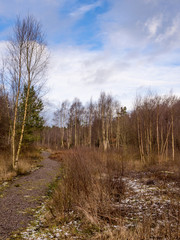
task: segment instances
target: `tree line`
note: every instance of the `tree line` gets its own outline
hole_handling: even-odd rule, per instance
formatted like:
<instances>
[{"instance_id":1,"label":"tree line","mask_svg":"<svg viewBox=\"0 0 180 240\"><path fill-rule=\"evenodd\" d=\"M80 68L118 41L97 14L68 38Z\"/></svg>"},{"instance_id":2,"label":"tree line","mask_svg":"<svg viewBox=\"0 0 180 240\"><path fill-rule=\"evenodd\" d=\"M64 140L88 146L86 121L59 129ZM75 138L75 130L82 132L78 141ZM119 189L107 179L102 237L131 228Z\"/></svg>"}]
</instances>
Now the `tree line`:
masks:
<instances>
[{"instance_id":1,"label":"tree line","mask_svg":"<svg viewBox=\"0 0 180 240\"><path fill-rule=\"evenodd\" d=\"M180 99L172 94L165 96L161 96L149 94L145 97L137 97L132 111L128 112L125 106L121 106L120 102L116 100L110 95L103 92L100 95L98 101L94 102L92 100L84 106L79 99L75 98L73 102L63 101L54 113L53 118L54 125L52 127L46 126L43 130L41 144L51 148L58 149L82 146L93 147L97 147L104 150L115 149L125 153L132 150L136 153L136 157L141 159L141 161L149 161L155 159L159 160L164 159L171 159L174 161L178 156L180 148Z\"/></svg>"}]
</instances>

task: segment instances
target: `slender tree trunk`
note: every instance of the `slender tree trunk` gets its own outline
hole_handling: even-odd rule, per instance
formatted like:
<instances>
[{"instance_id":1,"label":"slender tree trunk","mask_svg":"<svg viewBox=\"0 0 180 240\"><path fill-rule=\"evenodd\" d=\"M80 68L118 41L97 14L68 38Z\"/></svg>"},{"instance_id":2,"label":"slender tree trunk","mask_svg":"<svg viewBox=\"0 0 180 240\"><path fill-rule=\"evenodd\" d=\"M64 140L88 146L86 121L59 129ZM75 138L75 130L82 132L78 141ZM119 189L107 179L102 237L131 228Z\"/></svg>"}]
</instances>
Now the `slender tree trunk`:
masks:
<instances>
[{"instance_id":1,"label":"slender tree trunk","mask_svg":"<svg viewBox=\"0 0 180 240\"><path fill-rule=\"evenodd\" d=\"M157 149L158 157L159 159L160 149L159 134L159 106L157 106L157 110L156 123L156 136L157 140L156 138L157 142Z\"/></svg>"},{"instance_id":2,"label":"slender tree trunk","mask_svg":"<svg viewBox=\"0 0 180 240\"><path fill-rule=\"evenodd\" d=\"M164 155L166 151L166 155L167 155L168 147L168 141L170 132L172 125L170 124L168 128L167 126L167 133L165 142L163 146L162 154Z\"/></svg>"},{"instance_id":3,"label":"slender tree trunk","mask_svg":"<svg viewBox=\"0 0 180 240\"><path fill-rule=\"evenodd\" d=\"M112 120L113 118L112 113L111 111L110 118L110 140L109 138L110 141L108 142L112 143L113 133L113 127Z\"/></svg>"},{"instance_id":4,"label":"slender tree trunk","mask_svg":"<svg viewBox=\"0 0 180 240\"><path fill-rule=\"evenodd\" d=\"M61 148L64 148L64 118L63 113L61 113L60 120L61 122L60 127L61 131L60 129L61 139Z\"/></svg>"},{"instance_id":5,"label":"slender tree trunk","mask_svg":"<svg viewBox=\"0 0 180 240\"><path fill-rule=\"evenodd\" d=\"M163 126L161 126L161 156L163 154L163 150L164 142L163 130Z\"/></svg>"},{"instance_id":6,"label":"slender tree trunk","mask_svg":"<svg viewBox=\"0 0 180 240\"><path fill-rule=\"evenodd\" d=\"M106 152L107 148L105 134L105 124L104 120L105 116L104 118L104 112L102 115L102 138L103 144L103 148Z\"/></svg>"},{"instance_id":7,"label":"slender tree trunk","mask_svg":"<svg viewBox=\"0 0 180 240\"><path fill-rule=\"evenodd\" d=\"M146 139L147 142L147 150L148 160L151 160L152 156L152 126L151 119L149 123L147 126L147 138L146 136L147 140Z\"/></svg>"},{"instance_id":8,"label":"slender tree trunk","mask_svg":"<svg viewBox=\"0 0 180 240\"><path fill-rule=\"evenodd\" d=\"M16 95L16 100L14 112L13 128L12 131L12 157L13 169L14 169L16 168L15 163L15 143L16 127L17 111L18 105L19 95L19 91L20 91L18 88L17 97Z\"/></svg>"},{"instance_id":9,"label":"slender tree trunk","mask_svg":"<svg viewBox=\"0 0 180 240\"><path fill-rule=\"evenodd\" d=\"M64 148L64 127L62 127L62 131L61 144L61 148Z\"/></svg>"},{"instance_id":10,"label":"slender tree trunk","mask_svg":"<svg viewBox=\"0 0 180 240\"><path fill-rule=\"evenodd\" d=\"M137 117L137 121L138 135L138 144L139 142L138 146L139 144L139 149L141 161L144 161L144 152L143 141L142 132L140 128L140 121L138 115Z\"/></svg>"},{"instance_id":11,"label":"slender tree trunk","mask_svg":"<svg viewBox=\"0 0 180 240\"><path fill-rule=\"evenodd\" d=\"M143 142L142 131L140 135L140 139L141 153L142 160L144 163L145 159L144 154L144 149Z\"/></svg>"},{"instance_id":12,"label":"slender tree trunk","mask_svg":"<svg viewBox=\"0 0 180 240\"><path fill-rule=\"evenodd\" d=\"M50 132L48 128L48 140L47 143L49 149L50 147Z\"/></svg>"},{"instance_id":13,"label":"slender tree trunk","mask_svg":"<svg viewBox=\"0 0 180 240\"><path fill-rule=\"evenodd\" d=\"M165 156L167 157L165 157L166 161L168 160L169 152L169 141L167 139L166 148L166 152Z\"/></svg>"},{"instance_id":14,"label":"slender tree trunk","mask_svg":"<svg viewBox=\"0 0 180 240\"><path fill-rule=\"evenodd\" d=\"M120 115L119 117L120 113L118 111L117 116L117 126L116 139L116 148L119 149L120 141L119 143L120 139Z\"/></svg>"},{"instance_id":15,"label":"slender tree trunk","mask_svg":"<svg viewBox=\"0 0 180 240\"><path fill-rule=\"evenodd\" d=\"M72 122L71 122L69 127L68 130L68 139L67 137L68 141L68 150L70 148L72 141L72 133L73 135L72 128Z\"/></svg>"},{"instance_id":16,"label":"slender tree trunk","mask_svg":"<svg viewBox=\"0 0 180 240\"><path fill-rule=\"evenodd\" d=\"M89 122L88 134L89 132L88 136L89 134L88 140L89 138L88 143L88 144L91 148L92 139L91 141L92 133L92 116L90 111Z\"/></svg>"},{"instance_id":17,"label":"slender tree trunk","mask_svg":"<svg viewBox=\"0 0 180 240\"><path fill-rule=\"evenodd\" d=\"M145 142L146 150L146 154L149 160L149 132L148 125L145 132ZM146 126L145 125L145 127L146 127Z\"/></svg>"},{"instance_id":18,"label":"slender tree trunk","mask_svg":"<svg viewBox=\"0 0 180 240\"><path fill-rule=\"evenodd\" d=\"M18 148L15 161L15 168L19 167L18 166L19 156L22 144L23 137L24 133L25 124L27 113L28 102L29 98L30 86L31 84L30 77L29 75L28 85L26 98L25 105L24 114L23 121L22 125L20 138L18 146Z\"/></svg>"},{"instance_id":19,"label":"slender tree trunk","mask_svg":"<svg viewBox=\"0 0 180 240\"><path fill-rule=\"evenodd\" d=\"M174 162L175 158L175 154L174 141L174 120L173 113L173 109L171 109L171 118L172 132L172 137L171 135L172 139L172 159Z\"/></svg>"},{"instance_id":20,"label":"slender tree trunk","mask_svg":"<svg viewBox=\"0 0 180 240\"><path fill-rule=\"evenodd\" d=\"M106 141L105 139L106 144L106 148L109 148L109 120L107 116L106 123Z\"/></svg>"},{"instance_id":21,"label":"slender tree trunk","mask_svg":"<svg viewBox=\"0 0 180 240\"><path fill-rule=\"evenodd\" d=\"M91 140L92 136L92 127L90 123L89 125L89 139L88 144L91 148L92 142L92 138Z\"/></svg>"},{"instance_id":22,"label":"slender tree trunk","mask_svg":"<svg viewBox=\"0 0 180 240\"><path fill-rule=\"evenodd\" d=\"M22 71L21 73L22 69L21 59L22 57L22 45L20 45L20 49L19 64L18 82L18 86L16 96L15 107L14 112L14 116L12 132L12 159L13 169L16 170L17 170L16 156L15 151L15 144L16 128L17 115L18 105L19 97L20 93L21 77Z\"/></svg>"},{"instance_id":23,"label":"slender tree trunk","mask_svg":"<svg viewBox=\"0 0 180 240\"><path fill-rule=\"evenodd\" d=\"M19 141L18 148L15 161L15 167L17 170L18 164L20 151L21 149L22 143L24 132L26 118L27 114L27 110L29 97L31 82L31 75L30 68L31 64L32 56L34 50L35 44L32 45L31 53L29 55L29 46L30 42L28 40L26 48L26 65L28 81L27 92L25 103L24 115L23 120L21 131L20 139Z\"/></svg>"},{"instance_id":24,"label":"slender tree trunk","mask_svg":"<svg viewBox=\"0 0 180 240\"><path fill-rule=\"evenodd\" d=\"M69 149L70 144L69 141L70 143L69 138L69 129L68 127L66 133L67 131L67 148Z\"/></svg>"},{"instance_id":25,"label":"slender tree trunk","mask_svg":"<svg viewBox=\"0 0 180 240\"><path fill-rule=\"evenodd\" d=\"M77 146L81 146L81 138L83 130L83 129L80 128L80 126L77 126Z\"/></svg>"},{"instance_id":26,"label":"slender tree trunk","mask_svg":"<svg viewBox=\"0 0 180 240\"><path fill-rule=\"evenodd\" d=\"M74 144L76 148L77 145L77 117L75 112L75 123L74 136Z\"/></svg>"}]
</instances>

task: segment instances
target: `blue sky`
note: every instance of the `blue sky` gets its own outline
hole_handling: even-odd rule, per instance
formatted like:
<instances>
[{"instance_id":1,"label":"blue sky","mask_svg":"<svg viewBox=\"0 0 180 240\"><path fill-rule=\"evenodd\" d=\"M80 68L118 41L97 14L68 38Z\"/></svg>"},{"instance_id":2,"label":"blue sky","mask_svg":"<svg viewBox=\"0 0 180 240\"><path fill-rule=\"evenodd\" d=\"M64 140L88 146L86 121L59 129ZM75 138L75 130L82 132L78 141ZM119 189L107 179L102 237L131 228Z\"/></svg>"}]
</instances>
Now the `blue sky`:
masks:
<instances>
[{"instance_id":1,"label":"blue sky","mask_svg":"<svg viewBox=\"0 0 180 240\"><path fill-rule=\"evenodd\" d=\"M109 92L130 109L137 94L143 94L150 89L153 93L166 94L172 90L175 95L180 96L180 0L174 0L80 0L5 0L0 0L0 52L2 53L9 35L11 34L14 21L17 15L25 16L29 13L35 16L41 22L47 37L48 47L51 54L50 64L47 84L49 91L46 97L50 101L55 104L67 99L72 100L76 97L80 98L84 103L92 97L96 101L101 91Z\"/></svg>"}]
</instances>

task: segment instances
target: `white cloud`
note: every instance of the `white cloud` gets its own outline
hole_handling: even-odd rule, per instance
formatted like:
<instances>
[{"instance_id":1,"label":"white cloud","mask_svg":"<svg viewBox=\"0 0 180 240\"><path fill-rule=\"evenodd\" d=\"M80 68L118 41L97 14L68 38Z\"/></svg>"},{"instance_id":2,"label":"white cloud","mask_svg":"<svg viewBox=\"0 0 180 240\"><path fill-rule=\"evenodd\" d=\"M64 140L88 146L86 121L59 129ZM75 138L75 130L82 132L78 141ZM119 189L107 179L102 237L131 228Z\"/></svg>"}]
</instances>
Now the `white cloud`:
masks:
<instances>
[{"instance_id":1,"label":"white cloud","mask_svg":"<svg viewBox=\"0 0 180 240\"><path fill-rule=\"evenodd\" d=\"M52 55L49 77L49 84L50 90L49 95L52 102L57 103L66 99L72 101L75 97L79 97L84 102L88 101L90 98L97 99L101 91L105 91L114 95L120 100L122 104L130 108L132 107L132 102L136 95L136 90L139 88L150 88L154 91L162 93L168 93L170 89L175 88L173 92L178 93L180 90L179 83L180 69L180 65L173 68L170 66L160 66L155 62L150 62L144 57L133 59L129 65L128 60L117 59L116 56L109 55L109 52L101 51L97 51L93 52L79 47L69 47L64 45L52 50Z\"/></svg>"},{"instance_id":2,"label":"white cloud","mask_svg":"<svg viewBox=\"0 0 180 240\"><path fill-rule=\"evenodd\" d=\"M178 13L178 15L174 17L171 24L165 29L164 33L160 34L159 35L156 40L157 42L161 42L166 41L170 39L170 41L173 37L173 42L177 41L178 40L179 42L180 38L180 16Z\"/></svg>"},{"instance_id":3,"label":"white cloud","mask_svg":"<svg viewBox=\"0 0 180 240\"><path fill-rule=\"evenodd\" d=\"M57 103L66 99L73 100L75 96L79 98L84 102L88 101L90 98L97 99L101 91L105 91L112 94L121 100L122 104L130 108L136 93L137 89L151 88L151 89L161 93L168 93L171 88L176 94L180 93L179 77L180 75L180 55L177 50L180 48L180 31L179 0L168 1L158 0L136 0L136 4L131 0L108 0L112 7L105 13L98 16L98 21L100 29L97 38L102 41L102 46L101 50L89 50L87 46L81 47L76 45L72 36L71 27L75 22L85 14L101 5L102 1L98 1L93 4L86 4L78 8L74 4L72 9L76 9L69 14L70 10L69 8L66 14L60 12L66 1L50 0L39 0L41 1L29 0L26 1L27 7L24 12L24 1L14 0L7 2L0 0L0 13L5 19L12 15L14 16L18 11L27 13L27 9L35 15L41 18L43 24L47 30L47 35L52 33L61 35L68 32L69 38L66 38L66 44L51 46L51 63L49 69L48 85L50 89L48 96L52 102ZM69 0L70 7L77 0ZM4 48L3 43L0 43L0 51ZM70 38L72 42L70 47L69 40ZM59 39L62 42L63 37Z\"/></svg>"},{"instance_id":4,"label":"white cloud","mask_svg":"<svg viewBox=\"0 0 180 240\"><path fill-rule=\"evenodd\" d=\"M101 6L102 2L100 1L98 1L92 4L90 4L84 5L80 7L74 11L70 13L70 16L77 18L80 18L81 17L88 12L100 6Z\"/></svg>"},{"instance_id":5,"label":"white cloud","mask_svg":"<svg viewBox=\"0 0 180 240\"><path fill-rule=\"evenodd\" d=\"M148 55L152 54L154 56L162 55L163 52L171 51L179 48L180 36L180 22L179 11L180 9L179 0L170 1L156 0L151 1L143 0L136 0L136 4L132 4L132 0L113 0L111 2L112 6L110 10L102 16L100 17L101 27L101 38L106 48L113 49L116 53L117 49L120 51L128 50L132 50L132 52L136 51L136 53L141 55L143 51L151 48L151 51L146 51Z\"/></svg>"},{"instance_id":6,"label":"white cloud","mask_svg":"<svg viewBox=\"0 0 180 240\"><path fill-rule=\"evenodd\" d=\"M155 36L158 31L158 30L162 25L162 20L163 18L161 14L160 16L156 16L151 19L147 20L146 24L145 22L145 27L146 27L149 33L149 37L151 38Z\"/></svg>"}]
</instances>

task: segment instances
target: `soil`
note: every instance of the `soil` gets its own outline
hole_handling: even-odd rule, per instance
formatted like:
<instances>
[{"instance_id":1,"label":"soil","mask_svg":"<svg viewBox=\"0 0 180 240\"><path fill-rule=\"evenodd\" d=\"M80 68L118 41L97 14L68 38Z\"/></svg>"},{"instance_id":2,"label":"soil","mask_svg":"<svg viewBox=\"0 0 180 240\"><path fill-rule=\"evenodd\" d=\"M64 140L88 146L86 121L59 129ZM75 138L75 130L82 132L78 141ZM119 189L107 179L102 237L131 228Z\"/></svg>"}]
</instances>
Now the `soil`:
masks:
<instances>
[{"instance_id":1,"label":"soil","mask_svg":"<svg viewBox=\"0 0 180 240\"><path fill-rule=\"evenodd\" d=\"M19 177L13 181L11 185L4 190L3 194L0 199L0 240L8 239L12 233L18 230L23 229L27 227L28 223L34 219L33 212L39 207L40 207L47 195L49 185L55 178L59 173L60 163L56 161L49 159L49 153L43 152L42 154L44 158L41 163L42 167L27 175Z\"/></svg>"}]
</instances>

